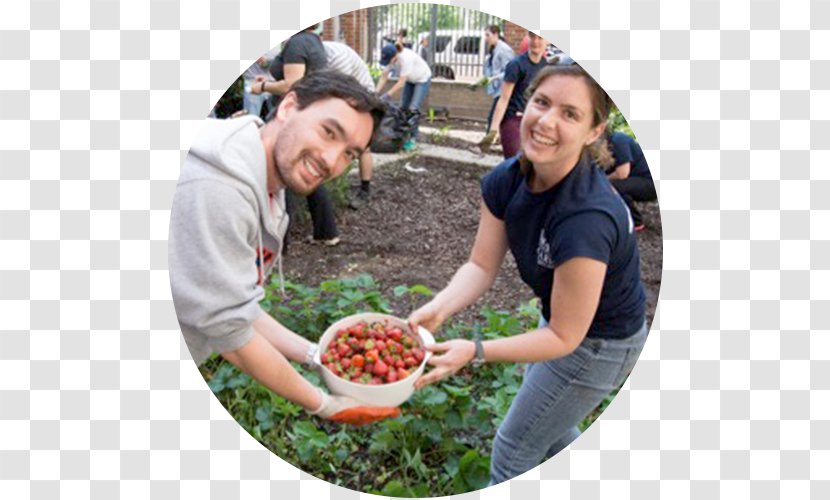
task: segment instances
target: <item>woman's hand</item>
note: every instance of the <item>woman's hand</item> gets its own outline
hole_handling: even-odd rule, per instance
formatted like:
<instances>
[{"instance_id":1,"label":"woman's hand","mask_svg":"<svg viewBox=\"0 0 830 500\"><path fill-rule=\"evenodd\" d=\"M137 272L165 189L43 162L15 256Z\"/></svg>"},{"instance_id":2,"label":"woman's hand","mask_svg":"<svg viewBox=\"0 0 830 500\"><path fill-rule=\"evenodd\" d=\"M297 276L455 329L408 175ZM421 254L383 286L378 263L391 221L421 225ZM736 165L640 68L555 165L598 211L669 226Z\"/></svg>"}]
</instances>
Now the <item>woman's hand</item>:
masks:
<instances>
[{"instance_id":1,"label":"woman's hand","mask_svg":"<svg viewBox=\"0 0 830 500\"><path fill-rule=\"evenodd\" d=\"M429 302L409 315L407 322L411 334L417 334L419 327L423 327L434 335L443 323L445 319L441 313L438 306L433 302Z\"/></svg>"},{"instance_id":2,"label":"woman's hand","mask_svg":"<svg viewBox=\"0 0 830 500\"><path fill-rule=\"evenodd\" d=\"M432 356L427 364L433 365L435 368L418 379L415 383L415 388L420 389L425 386L454 374L472 360L475 355L475 343L469 340L456 339L445 342L426 346L426 350L435 353L445 353L439 356Z\"/></svg>"}]
</instances>

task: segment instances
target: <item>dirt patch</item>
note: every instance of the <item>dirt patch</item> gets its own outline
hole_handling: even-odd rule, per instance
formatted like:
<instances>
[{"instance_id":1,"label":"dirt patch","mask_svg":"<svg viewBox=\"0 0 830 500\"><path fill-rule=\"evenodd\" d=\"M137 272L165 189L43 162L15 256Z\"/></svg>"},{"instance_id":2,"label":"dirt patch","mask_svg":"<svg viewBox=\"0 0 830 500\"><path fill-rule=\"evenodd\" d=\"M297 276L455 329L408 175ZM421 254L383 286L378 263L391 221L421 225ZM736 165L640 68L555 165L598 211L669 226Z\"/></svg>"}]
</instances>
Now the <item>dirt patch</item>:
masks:
<instances>
[{"instance_id":1,"label":"dirt patch","mask_svg":"<svg viewBox=\"0 0 830 500\"><path fill-rule=\"evenodd\" d=\"M399 285L423 284L436 291L444 287L456 271L469 257L478 223L478 212L481 199L478 180L490 169L472 165L455 163L429 158L417 157L409 162L411 167L424 167L427 172L413 173L399 165L385 166L374 174L371 202L358 211L343 207L338 208L337 221L342 243L334 248L305 242L312 232L309 217L301 217L289 230L290 246L284 261L284 269L289 280L317 286L323 280L365 272L374 276L386 297L393 297L392 289ZM650 323L653 316L662 273L662 234L657 204L648 204L642 209L647 230L639 234L643 278L648 298L647 314ZM468 308L456 317L463 320L473 319L482 305L511 310L533 297L529 287L521 282L512 255L508 252L504 265L492 289L473 307ZM413 306L406 299L393 302L394 314L405 317Z\"/></svg>"}]
</instances>

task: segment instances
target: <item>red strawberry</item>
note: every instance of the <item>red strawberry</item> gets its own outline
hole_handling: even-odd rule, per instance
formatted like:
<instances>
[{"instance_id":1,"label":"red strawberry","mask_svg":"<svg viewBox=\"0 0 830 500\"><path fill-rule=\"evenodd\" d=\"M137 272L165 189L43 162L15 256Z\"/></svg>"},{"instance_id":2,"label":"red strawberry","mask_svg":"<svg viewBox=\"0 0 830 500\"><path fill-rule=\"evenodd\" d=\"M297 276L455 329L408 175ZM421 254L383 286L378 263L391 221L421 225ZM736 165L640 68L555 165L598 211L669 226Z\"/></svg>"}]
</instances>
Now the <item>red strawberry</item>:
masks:
<instances>
[{"instance_id":1,"label":"red strawberry","mask_svg":"<svg viewBox=\"0 0 830 500\"><path fill-rule=\"evenodd\" d=\"M399 328L393 328L389 330L388 334L389 338L390 338L396 341L400 341L402 336L402 330Z\"/></svg>"},{"instance_id":2,"label":"red strawberry","mask_svg":"<svg viewBox=\"0 0 830 500\"><path fill-rule=\"evenodd\" d=\"M410 373L405 369L401 368L397 368L397 376L399 380L402 380L408 377L409 377Z\"/></svg>"},{"instance_id":3,"label":"red strawberry","mask_svg":"<svg viewBox=\"0 0 830 500\"><path fill-rule=\"evenodd\" d=\"M373 373L378 376L386 374L389 370L387 364L382 361L377 361L374 366Z\"/></svg>"},{"instance_id":4,"label":"red strawberry","mask_svg":"<svg viewBox=\"0 0 830 500\"><path fill-rule=\"evenodd\" d=\"M355 354L351 359L351 364L357 367L361 368L365 365L365 360L363 356L359 354Z\"/></svg>"},{"instance_id":5,"label":"red strawberry","mask_svg":"<svg viewBox=\"0 0 830 500\"><path fill-rule=\"evenodd\" d=\"M351 349L348 345L344 344L340 344L338 348L338 354L342 357L346 356L350 353Z\"/></svg>"}]
</instances>

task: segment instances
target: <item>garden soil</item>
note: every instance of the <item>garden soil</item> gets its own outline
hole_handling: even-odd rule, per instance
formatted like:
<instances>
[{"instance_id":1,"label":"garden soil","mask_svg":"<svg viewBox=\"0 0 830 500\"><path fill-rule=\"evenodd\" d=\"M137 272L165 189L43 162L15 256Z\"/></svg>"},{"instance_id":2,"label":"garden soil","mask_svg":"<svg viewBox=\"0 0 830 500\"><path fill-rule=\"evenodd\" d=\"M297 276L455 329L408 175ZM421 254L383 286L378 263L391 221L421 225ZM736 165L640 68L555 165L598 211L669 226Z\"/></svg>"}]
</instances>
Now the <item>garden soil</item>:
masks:
<instances>
[{"instance_id":1,"label":"garden soil","mask_svg":"<svg viewBox=\"0 0 830 500\"><path fill-rule=\"evenodd\" d=\"M392 300L393 314L402 317L428 299L424 298L412 303L410 297L395 298L392 290L397 286L422 284L437 292L445 286L459 267L468 259L477 227L481 200L479 180L489 169L472 165L453 163L432 158L417 157L408 161L408 169L401 163L385 166L376 172L372 181L372 200L358 211L342 206L337 206L337 221L341 243L333 248L310 242L311 224L304 202L298 203L289 231L289 242L284 262L286 278L291 281L317 287L321 281L367 273L374 277L384 295ZM662 270L662 231L657 203L641 205L647 229L638 234L642 277L647 293L647 314L650 325L658 295ZM520 304L533 298L530 288L521 282L513 257L508 253L502 269L491 290L474 305L455 317L465 321L480 319L477 312L484 306L514 311ZM412 172L420 167L426 171Z\"/></svg>"}]
</instances>

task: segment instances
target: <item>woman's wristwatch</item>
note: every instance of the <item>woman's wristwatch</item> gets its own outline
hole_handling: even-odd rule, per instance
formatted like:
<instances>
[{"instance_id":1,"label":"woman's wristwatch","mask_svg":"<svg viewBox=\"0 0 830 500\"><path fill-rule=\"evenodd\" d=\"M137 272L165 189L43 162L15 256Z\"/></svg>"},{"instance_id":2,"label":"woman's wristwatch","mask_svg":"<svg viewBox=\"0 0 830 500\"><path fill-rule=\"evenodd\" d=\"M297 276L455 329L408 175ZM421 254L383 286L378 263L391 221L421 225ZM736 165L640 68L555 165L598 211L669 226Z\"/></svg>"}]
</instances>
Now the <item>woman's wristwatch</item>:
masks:
<instances>
[{"instance_id":1,"label":"woman's wristwatch","mask_svg":"<svg viewBox=\"0 0 830 500\"><path fill-rule=\"evenodd\" d=\"M477 367L483 365L485 361L484 351L481 337L477 337L474 339L475 347L475 355L471 362L472 366Z\"/></svg>"}]
</instances>

